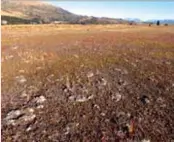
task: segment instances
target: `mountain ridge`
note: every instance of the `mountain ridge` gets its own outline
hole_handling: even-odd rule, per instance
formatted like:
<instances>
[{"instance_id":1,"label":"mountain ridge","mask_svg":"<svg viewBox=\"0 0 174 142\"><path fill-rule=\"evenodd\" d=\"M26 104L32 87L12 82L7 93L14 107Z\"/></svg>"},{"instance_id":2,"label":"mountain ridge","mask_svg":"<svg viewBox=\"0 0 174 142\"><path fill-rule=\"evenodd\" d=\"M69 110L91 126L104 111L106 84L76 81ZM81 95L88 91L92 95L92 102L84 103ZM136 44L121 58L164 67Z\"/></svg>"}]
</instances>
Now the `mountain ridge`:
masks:
<instances>
[{"instance_id":1,"label":"mountain ridge","mask_svg":"<svg viewBox=\"0 0 174 142\"><path fill-rule=\"evenodd\" d=\"M63 21L67 23L76 24L112 24L123 23L127 23L127 21L122 19L111 18L107 18L101 17L102 18L90 16L84 16L75 14L68 11L59 7L54 6L50 4L39 1L35 2L28 1L30 2L25 1L17 0L19 1L6 0L2 0L1 3L1 12L2 20L7 20L8 22L10 18L15 18L27 20L32 21L30 22L34 21L37 23L50 23L58 21Z\"/></svg>"}]
</instances>

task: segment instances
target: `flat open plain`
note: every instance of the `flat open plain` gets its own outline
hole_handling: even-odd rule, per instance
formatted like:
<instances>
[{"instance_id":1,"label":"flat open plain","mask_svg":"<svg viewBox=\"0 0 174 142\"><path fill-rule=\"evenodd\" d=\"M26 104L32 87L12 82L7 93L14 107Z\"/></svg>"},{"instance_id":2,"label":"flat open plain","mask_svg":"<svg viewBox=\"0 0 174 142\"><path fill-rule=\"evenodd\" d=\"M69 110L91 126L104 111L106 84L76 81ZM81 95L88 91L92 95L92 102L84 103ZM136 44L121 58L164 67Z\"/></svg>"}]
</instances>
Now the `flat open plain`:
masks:
<instances>
[{"instance_id":1,"label":"flat open plain","mask_svg":"<svg viewBox=\"0 0 174 142\"><path fill-rule=\"evenodd\" d=\"M174 139L174 36L174 26L155 26L149 27L146 25L50 25L14 25L12 26L2 26L2 56L1 60L2 70L2 78L1 76L2 90L2 141L7 142L93 142L169 142Z\"/></svg>"}]
</instances>

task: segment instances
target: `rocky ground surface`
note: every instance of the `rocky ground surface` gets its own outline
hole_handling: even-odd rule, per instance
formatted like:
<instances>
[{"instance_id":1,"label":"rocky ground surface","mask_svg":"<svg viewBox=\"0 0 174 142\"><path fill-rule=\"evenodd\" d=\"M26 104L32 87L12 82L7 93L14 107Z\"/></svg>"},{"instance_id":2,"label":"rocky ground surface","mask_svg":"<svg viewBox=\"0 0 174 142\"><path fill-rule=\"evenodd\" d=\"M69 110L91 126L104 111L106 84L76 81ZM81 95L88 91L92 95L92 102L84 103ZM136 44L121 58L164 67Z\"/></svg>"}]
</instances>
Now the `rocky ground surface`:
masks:
<instances>
[{"instance_id":1,"label":"rocky ground surface","mask_svg":"<svg viewBox=\"0 0 174 142\"><path fill-rule=\"evenodd\" d=\"M125 31L111 31L109 30L97 32L86 30L82 32L58 33L51 36L49 34L26 36L31 34L26 32L23 37L17 32L18 28L11 28L13 35L2 26L2 60L1 58L2 70L1 82L2 84L2 123L2 141L7 142L48 142L120 142L171 142L174 138L174 37L174 33L167 29L171 27L152 28L144 30L144 28L135 26L133 31L125 28Z\"/></svg>"}]
</instances>

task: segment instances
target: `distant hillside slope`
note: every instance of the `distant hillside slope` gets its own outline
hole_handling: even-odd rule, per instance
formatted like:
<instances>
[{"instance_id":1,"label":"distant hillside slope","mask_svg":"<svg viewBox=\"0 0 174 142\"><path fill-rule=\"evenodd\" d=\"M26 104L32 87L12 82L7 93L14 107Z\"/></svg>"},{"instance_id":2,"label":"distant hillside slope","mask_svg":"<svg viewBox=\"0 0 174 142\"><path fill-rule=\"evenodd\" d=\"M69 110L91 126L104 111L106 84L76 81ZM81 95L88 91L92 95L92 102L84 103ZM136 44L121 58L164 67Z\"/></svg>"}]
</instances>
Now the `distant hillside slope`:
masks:
<instances>
[{"instance_id":1,"label":"distant hillside slope","mask_svg":"<svg viewBox=\"0 0 174 142\"><path fill-rule=\"evenodd\" d=\"M106 18L102 18L83 16L77 15L67 11L59 7L56 7L52 5L39 1L35 1L9 0L1 0L1 10L2 20L10 19L10 18L14 19L10 21L14 21L16 17L17 18L22 19L29 21L33 21L33 20L38 23L50 23L54 21L65 21L69 23L73 23L90 24L101 24L120 23L126 23L126 20L118 19ZM21 20L12 23L8 20L9 21L7 22L11 24L16 23L14 24L24 22Z\"/></svg>"},{"instance_id":2,"label":"distant hillside slope","mask_svg":"<svg viewBox=\"0 0 174 142\"><path fill-rule=\"evenodd\" d=\"M2 16L3 14L7 16L14 16L19 18L32 19L38 19L44 22L45 23L49 23L49 22L58 20L61 21L76 21L80 19L82 17L77 15L76 15L69 12L61 8L57 7L55 7L51 5L41 2L38 1L34 2L20 1L6 0L2 0L1 5L2 14L1 12Z\"/></svg>"}]
</instances>

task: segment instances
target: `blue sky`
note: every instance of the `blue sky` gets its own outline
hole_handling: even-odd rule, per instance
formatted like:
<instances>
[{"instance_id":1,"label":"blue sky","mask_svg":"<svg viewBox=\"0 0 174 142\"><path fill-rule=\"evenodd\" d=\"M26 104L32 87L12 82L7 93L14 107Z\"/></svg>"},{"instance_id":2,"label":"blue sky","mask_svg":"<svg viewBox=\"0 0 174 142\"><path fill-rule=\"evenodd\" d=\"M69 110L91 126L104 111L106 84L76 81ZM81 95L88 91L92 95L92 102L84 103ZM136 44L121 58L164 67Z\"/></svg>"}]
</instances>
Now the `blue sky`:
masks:
<instances>
[{"instance_id":1,"label":"blue sky","mask_svg":"<svg viewBox=\"0 0 174 142\"><path fill-rule=\"evenodd\" d=\"M74 1L76 2L70 1L51 1L48 3L58 6L71 12L77 14L91 16L103 17L120 18L138 18L142 20L155 19L174 19L174 1L150 1L142 1L144 2L136 1L88 1Z\"/></svg>"}]
</instances>

